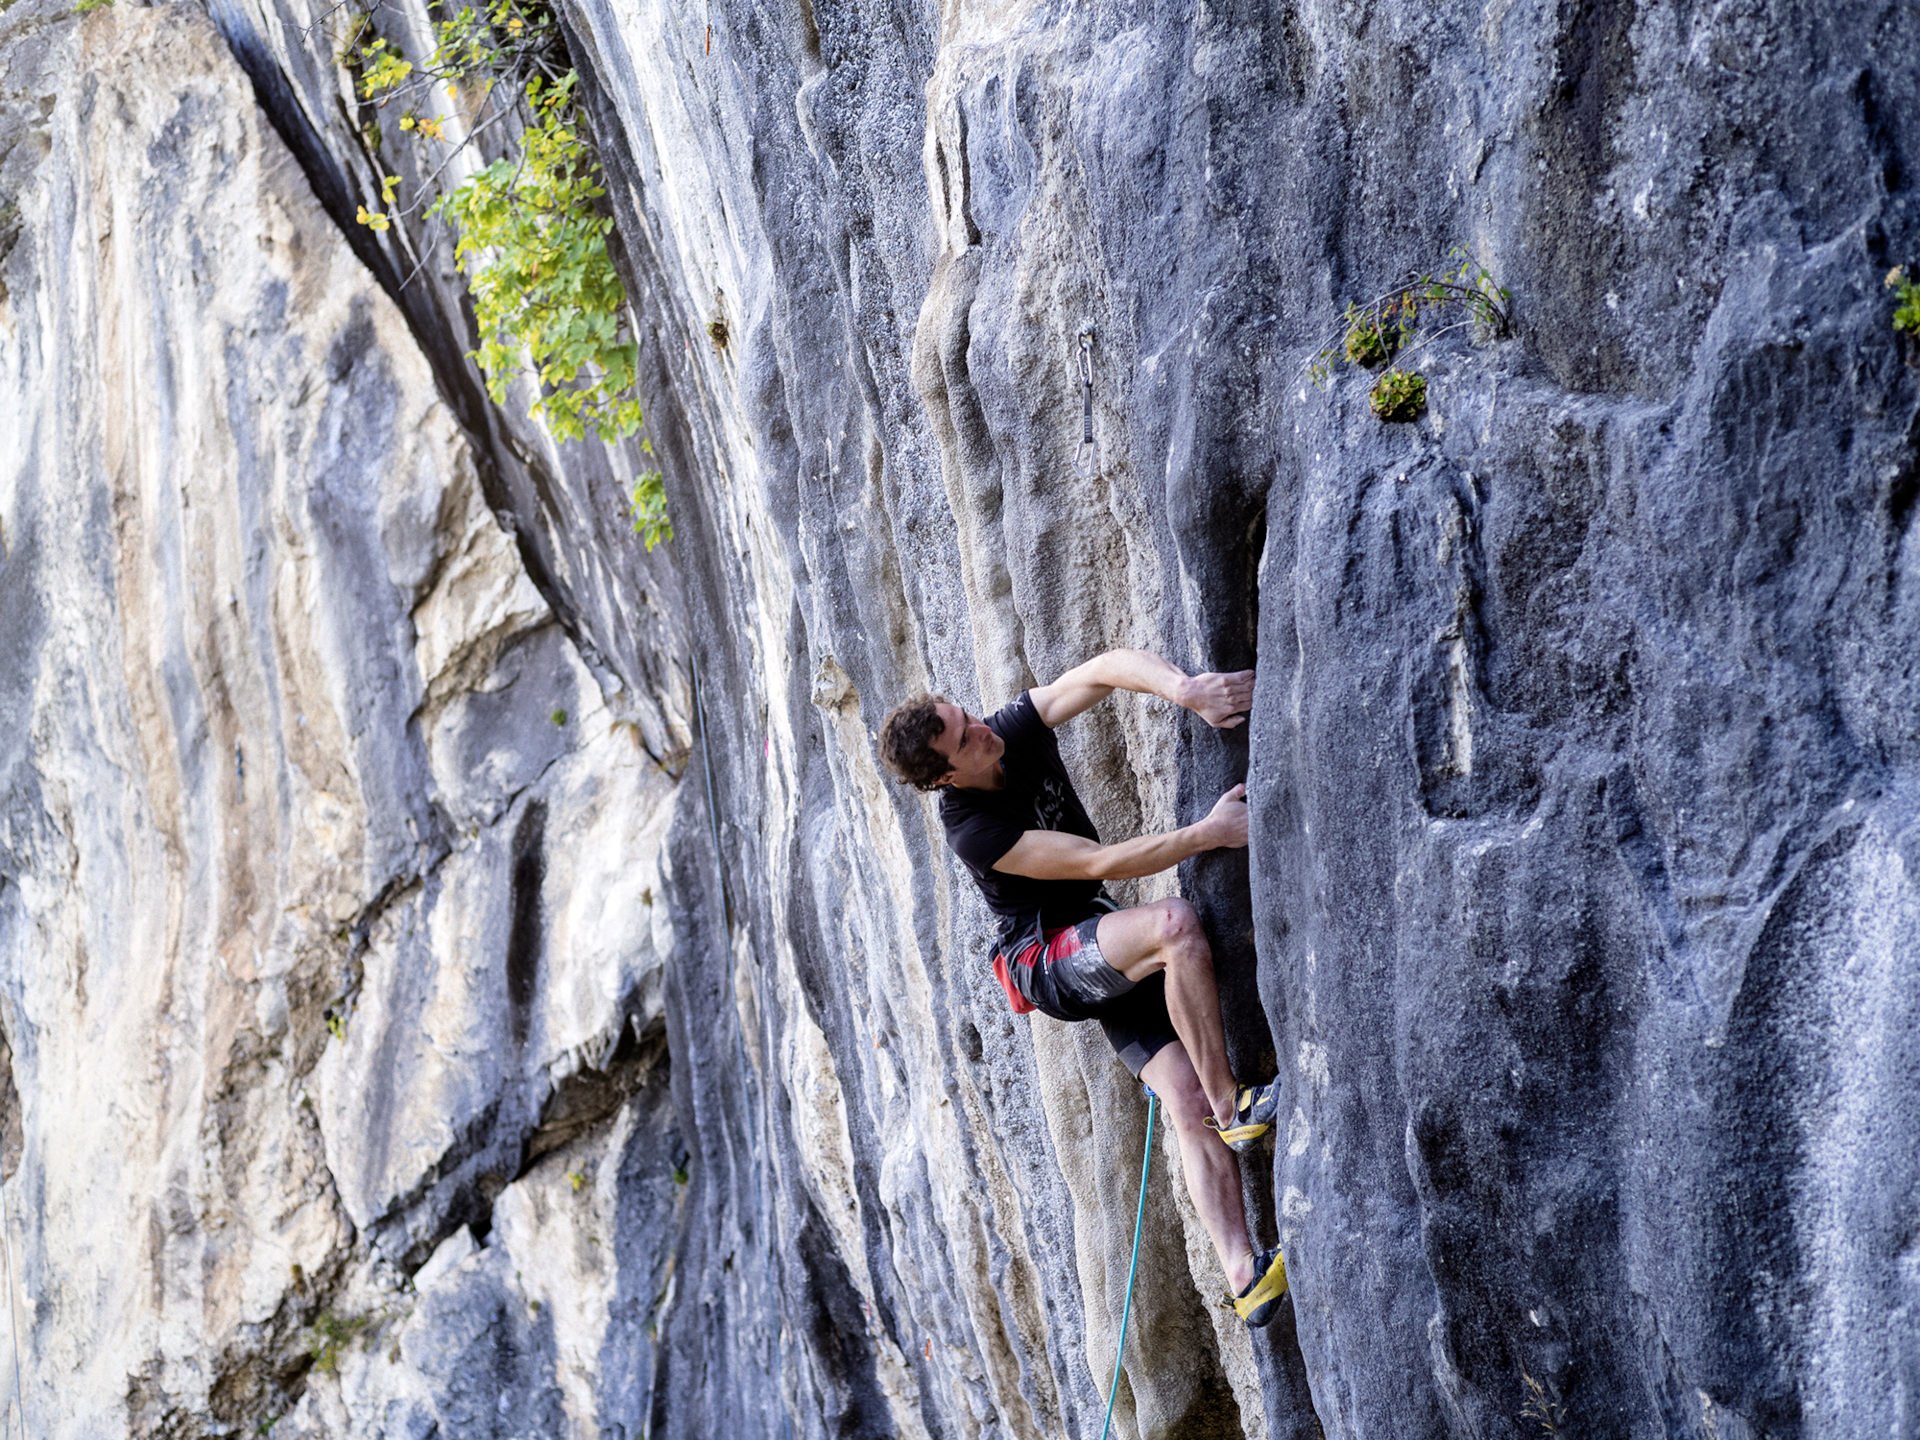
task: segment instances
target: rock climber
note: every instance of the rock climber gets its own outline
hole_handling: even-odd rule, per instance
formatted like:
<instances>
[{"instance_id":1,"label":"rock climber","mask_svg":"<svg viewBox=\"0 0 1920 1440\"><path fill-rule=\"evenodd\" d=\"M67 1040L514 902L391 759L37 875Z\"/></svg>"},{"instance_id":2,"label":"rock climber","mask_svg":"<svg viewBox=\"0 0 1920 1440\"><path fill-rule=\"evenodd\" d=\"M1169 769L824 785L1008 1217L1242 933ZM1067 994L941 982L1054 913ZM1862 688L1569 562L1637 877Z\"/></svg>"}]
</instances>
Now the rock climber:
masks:
<instances>
[{"instance_id":1,"label":"rock climber","mask_svg":"<svg viewBox=\"0 0 1920 1440\"><path fill-rule=\"evenodd\" d=\"M940 696L920 695L894 708L882 723L882 760L901 781L940 794L939 811L947 842L969 871L1001 923L992 965L1016 1013L1036 1010L1067 1022L1096 1018L1127 1068L1162 1099L1176 1126L1189 1191L1225 1270L1236 1312L1253 1327L1270 1322L1288 1285L1280 1250L1253 1251L1246 1226L1234 1151L1245 1151L1272 1128L1278 1081L1241 1087L1230 1073L1209 944L1191 904L1176 898L1120 910L1103 894L1103 881L1148 877L1212 848L1245 848L1249 832L1243 784L1226 791L1202 820L1175 830L1102 845L1061 761L1053 730L1120 689L1165 697L1222 730L1244 724L1253 694L1253 671L1188 675L1162 658L1139 650L1113 650L1075 667L1050 684L1031 688L983 720Z\"/></svg>"}]
</instances>

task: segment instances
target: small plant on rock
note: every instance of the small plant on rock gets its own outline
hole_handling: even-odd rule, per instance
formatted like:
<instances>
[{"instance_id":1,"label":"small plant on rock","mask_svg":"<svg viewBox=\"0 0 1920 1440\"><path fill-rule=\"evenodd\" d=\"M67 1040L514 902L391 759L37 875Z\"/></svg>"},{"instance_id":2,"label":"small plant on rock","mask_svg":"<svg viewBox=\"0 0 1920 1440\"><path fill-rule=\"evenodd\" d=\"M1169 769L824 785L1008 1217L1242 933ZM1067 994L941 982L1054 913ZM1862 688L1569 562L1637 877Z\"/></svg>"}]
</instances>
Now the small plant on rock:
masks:
<instances>
[{"instance_id":1,"label":"small plant on rock","mask_svg":"<svg viewBox=\"0 0 1920 1440\"><path fill-rule=\"evenodd\" d=\"M1520 1412L1520 1418L1538 1425L1541 1431L1550 1435L1557 1435L1564 1420L1564 1408L1549 1395L1545 1386L1523 1370L1522 1377L1528 1393L1526 1401Z\"/></svg>"},{"instance_id":2,"label":"small plant on rock","mask_svg":"<svg viewBox=\"0 0 1920 1440\"><path fill-rule=\"evenodd\" d=\"M1900 266L1890 270L1885 279L1885 286L1894 292L1895 310L1892 319L1892 327L1901 338L1906 360L1909 365L1920 364L1920 279L1911 278L1906 267Z\"/></svg>"},{"instance_id":3,"label":"small plant on rock","mask_svg":"<svg viewBox=\"0 0 1920 1440\"><path fill-rule=\"evenodd\" d=\"M331 1374L336 1372L341 1349L350 1343L372 1324L372 1317L341 1318L327 1311L321 1311L308 1331L308 1349L315 1368L323 1373Z\"/></svg>"},{"instance_id":4,"label":"small plant on rock","mask_svg":"<svg viewBox=\"0 0 1920 1440\"><path fill-rule=\"evenodd\" d=\"M1368 369L1376 368L1387 361L1407 343L1413 333L1417 307L1395 296L1378 306L1366 308L1350 302L1343 315L1347 325L1343 348L1345 357L1349 362Z\"/></svg>"},{"instance_id":5,"label":"small plant on rock","mask_svg":"<svg viewBox=\"0 0 1920 1440\"><path fill-rule=\"evenodd\" d=\"M1369 390L1369 407L1374 415L1386 422L1404 422L1416 419L1425 409L1427 381L1417 372L1397 368L1386 371Z\"/></svg>"},{"instance_id":6,"label":"small plant on rock","mask_svg":"<svg viewBox=\"0 0 1920 1440\"><path fill-rule=\"evenodd\" d=\"M640 535L649 551L662 541L672 538L673 531L667 511L662 473L656 469L642 473L637 479L630 497L629 516L634 532Z\"/></svg>"},{"instance_id":7,"label":"small plant on rock","mask_svg":"<svg viewBox=\"0 0 1920 1440\"><path fill-rule=\"evenodd\" d=\"M1302 367L1318 388L1327 386L1341 361L1369 370L1394 362L1369 388L1369 409L1383 421L1413 420L1426 409L1426 379L1410 364L1415 356L1445 336L1468 327L1488 339L1507 335L1511 322L1506 306L1511 296L1460 246L1452 251L1453 269L1437 274L1410 273L1401 284L1366 303L1348 303L1342 314L1341 332ZM1436 327L1423 329L1430 318L1443 318L1451 308L1452 318Z\"/></svg>"},{"instance_id":8,"label":"small plant on rock","mask_svg":"<svg viewBox=\"0 0 1920 1440\"><path fill-rule=\"evenodd\" d=\"M1344 351L1347 361L1365 368L1375 368L1389 358L1388 342L1379 325L1370 317L1354 320L1345 338Z\"/></svg>"}]
</instances>

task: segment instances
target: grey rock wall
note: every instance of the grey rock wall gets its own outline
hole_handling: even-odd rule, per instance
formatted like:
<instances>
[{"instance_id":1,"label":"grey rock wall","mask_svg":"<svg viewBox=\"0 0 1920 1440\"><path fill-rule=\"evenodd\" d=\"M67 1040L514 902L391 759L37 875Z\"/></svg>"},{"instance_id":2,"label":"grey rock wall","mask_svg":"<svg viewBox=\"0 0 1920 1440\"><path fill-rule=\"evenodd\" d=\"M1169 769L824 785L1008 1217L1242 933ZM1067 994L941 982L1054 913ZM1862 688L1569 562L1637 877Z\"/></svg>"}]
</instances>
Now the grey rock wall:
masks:
<instances>
[{"instance_id":1,"label":"grey rock wall","mask_svg":"<svg viewBox=\"0 0 1920 1440\"><path fill-rule=\"evenodd\" d=\"M1120 698L1062 733L1096 820L1113 836L1191 818L1244 774L1257 815L1252 846L1135 890L1193 896L1215 937L1236 1064L1287 1077L1284 1133L1247 1169L1249 1213L1289 1248L1294 1308L1254 1340L1211 1303L1219 1277L1160 1143L1115 1433L1163 1436L1903 1436L1916 1432L1915 664L1917 383L1889 327L1884 271L1916 258L1915 12L1899 4L1074 7L562 5L596 121L677 539L649 558L623 530L633 451L554 446L479 390L457 283L427 230L352 225L383 172L315 9L244 1L86 17L22 0L0 17L2 380L17 426L1 440L0 1002L21 1140L1 1148L31 1433L388 1435L1045 1435L1098 1433L1125 1282L1143 1102L1095 1034L1009 1015L981 960L988 918L944 856L930 807L877 772L870 731L895 698L926 685L986 705L1109 644L1146 644L1191 669L1258 664L1253 724L1223 736L1151 701ZM1436 345L1424 420L1383 427L1350 376L1316 392L1301 373L1340 311L1459 243L1514 292L1512 336ZM1093 326L1096 454L1081 468L1074 336Z\"/></svg>"},{"instance_id":2,"label":"grey rock wall","mask_svg":"<svg viewBox=\"0 0 1920 1440\"><path fill-rule=\"evenodd\" d=\"M6 174L15 223L4 266L5 731L0 935L17 1145L8 1148L10 1336L19 1335L28 1434L251 1434L305 1396L309 1433L419 1433L481 1407L550 1434L562 1414L591 1430L601 1345L644 1372L646 1343L612 1298L656 1293L667 1252L652 1226L594 1225L585 1217L674 1211L660 961L672 944L662 869L674 785L613 710L482 498L471 451L393 305L342 243L203 15L131 8L80 19L46 11L7 16ZM457 1340L514 1356L490 1392ZM403 1377L362 1405L356 1365ZM564 1281L544 1257L572 1246ZM305 1377L338 1375L342 1397Z\"/></svg>"}]
</instances>

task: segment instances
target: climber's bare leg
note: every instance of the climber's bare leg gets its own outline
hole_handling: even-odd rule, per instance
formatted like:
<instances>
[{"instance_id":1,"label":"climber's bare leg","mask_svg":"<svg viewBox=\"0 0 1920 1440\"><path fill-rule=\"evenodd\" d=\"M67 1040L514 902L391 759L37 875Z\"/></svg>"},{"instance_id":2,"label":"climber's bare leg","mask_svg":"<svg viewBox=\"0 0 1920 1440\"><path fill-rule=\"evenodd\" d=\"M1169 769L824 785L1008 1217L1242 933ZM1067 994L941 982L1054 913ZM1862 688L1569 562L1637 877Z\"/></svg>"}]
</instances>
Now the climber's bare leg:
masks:
<instances>
[{"instance_id":1,"label":"climber's bare leg","mask_svg":"<svg viewBox=\"0 0 1920 1440\"><path fill-rule=\"evenodd\" d=\"M1233 1121L1237 1090L1228 1062L1210 948L1193 906L1177 898L1108 913L1100 919L1096 938L1106 961L1136 983L1163 969L1166 974L1166 997L1170 1018L1217 1122L1224 1127Z\"/></svg>"},{"instance_id":2,"label":"climber's bare leg","mask_svg":"<svg viewBox=\"0 0 1920 1440\"><path fill-rule=\"evenodd\" d=\"M1235 1156L1204 1123L1210 1107L1205 1092L1183 1045L1178 1040L1162 1047L1142 1069L1141 1079L1161 1098L1178 1137L1187 1187L1219 1258L1233 1293L1243 1291L1253 1278L1253 1257L1243 1211L1239 1170Z\"/></svg>"}]
</instances>

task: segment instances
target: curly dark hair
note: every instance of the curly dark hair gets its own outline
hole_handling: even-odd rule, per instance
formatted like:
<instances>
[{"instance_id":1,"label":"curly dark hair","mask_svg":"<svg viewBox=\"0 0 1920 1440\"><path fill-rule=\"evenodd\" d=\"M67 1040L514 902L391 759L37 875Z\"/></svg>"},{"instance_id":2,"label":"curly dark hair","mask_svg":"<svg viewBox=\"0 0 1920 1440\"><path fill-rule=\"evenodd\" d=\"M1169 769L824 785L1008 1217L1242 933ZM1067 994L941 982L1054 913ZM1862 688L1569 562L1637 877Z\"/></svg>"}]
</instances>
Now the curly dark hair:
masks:
<instances>
[{"instance_id":1,"label":"curly dark hair","mask_svg":"<svg viewBox=\"0 0 1920 1440\"><path fill-rule=\"evenodd\" d=\"M897 779L924 791L938 788L940 780L951 767L950 761L932 748L931 742L944 728L935 706L946 702L940 697L921 693L895 707L887 715L882 725L879 743L881 758Z\"/></svg>"}]
</instances>

